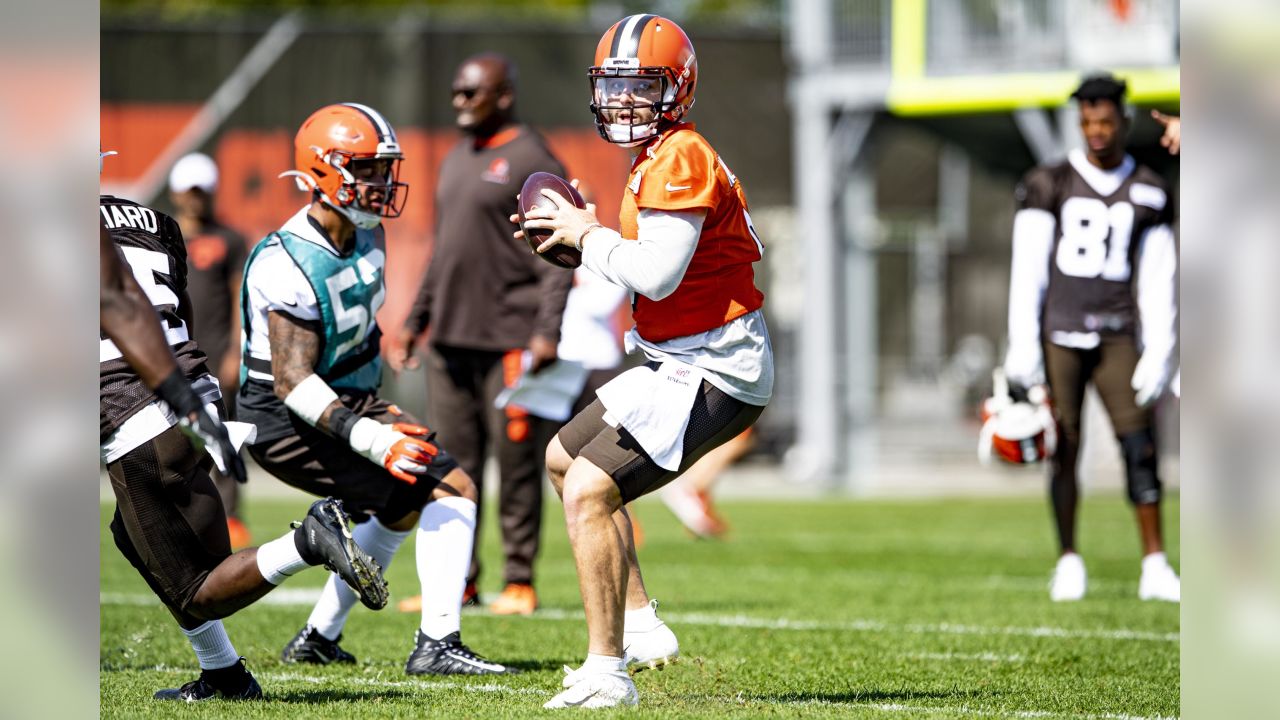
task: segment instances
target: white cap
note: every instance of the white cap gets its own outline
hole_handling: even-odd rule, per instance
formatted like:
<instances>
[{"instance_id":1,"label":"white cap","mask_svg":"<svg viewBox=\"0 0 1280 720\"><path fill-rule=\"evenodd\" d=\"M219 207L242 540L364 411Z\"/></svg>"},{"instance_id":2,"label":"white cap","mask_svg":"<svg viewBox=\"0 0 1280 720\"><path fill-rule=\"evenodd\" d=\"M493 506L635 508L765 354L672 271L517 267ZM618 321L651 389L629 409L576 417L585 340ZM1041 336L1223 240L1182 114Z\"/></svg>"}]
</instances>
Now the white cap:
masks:
<instances>
[{"instance_id":1,"label":"white cap","mask_svg":"<svg viewBox=\"0 0 1280 720\"><path fill-rule=\"evenodd\" d=\"M169 186L171 191L182 193L197 187L211 194L216 189L218 181L218 169L211 157L199 152L186 155L175 164L169 176Z\"/></svg>"}]
</instances>

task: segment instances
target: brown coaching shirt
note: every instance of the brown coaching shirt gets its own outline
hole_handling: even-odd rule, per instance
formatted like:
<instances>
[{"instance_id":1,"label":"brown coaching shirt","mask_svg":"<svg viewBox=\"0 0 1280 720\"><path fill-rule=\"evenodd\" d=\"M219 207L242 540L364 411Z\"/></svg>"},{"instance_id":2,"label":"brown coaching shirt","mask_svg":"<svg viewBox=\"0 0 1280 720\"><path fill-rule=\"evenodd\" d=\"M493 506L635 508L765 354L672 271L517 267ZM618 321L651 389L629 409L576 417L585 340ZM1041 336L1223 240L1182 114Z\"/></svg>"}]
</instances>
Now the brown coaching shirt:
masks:
<instances>
[{"instance_id":1,"label":"brown coaching shirt","mask_svg":"<svg viewBox=\"0 0 1280 720\"><path fill-rule=\"evenodd\" d=\"M516 227L507 218L517 210L517 195L527 177L538 170L564 176L565 171L538 133L525 126L512 126L480 144L468 137L453 147L443 161L437 183L435 245L428 270L407 323L417 333L429 327L432 345L480 350L503 351L526 347L534 333L558 342L563 312L574 272L550 264L532 254L527 244L511 237Z\"/></svg>"}]
</instances>

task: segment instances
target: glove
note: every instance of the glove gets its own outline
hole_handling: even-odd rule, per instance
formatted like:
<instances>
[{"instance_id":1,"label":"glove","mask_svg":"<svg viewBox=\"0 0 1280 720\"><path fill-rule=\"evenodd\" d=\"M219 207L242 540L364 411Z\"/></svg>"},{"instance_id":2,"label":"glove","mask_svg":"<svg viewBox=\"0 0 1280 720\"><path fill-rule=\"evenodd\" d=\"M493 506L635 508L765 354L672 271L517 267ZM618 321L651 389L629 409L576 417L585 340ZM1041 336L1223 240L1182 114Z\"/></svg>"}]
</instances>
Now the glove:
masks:
<instances>
[{"instance_id":1,"label":"glove","mask_svg":"<svg viewBox=\"0 0 1280 720\"><path fill-rule=\"evenodd\" d=\"M217 416L210 414L196 394L187 378L178 369L174 369L155 389L156 395L167 403L179 418L178 427L190 440L197 451L206 451L212 456L220 471L241 483L247 482L247 472L235 446L231 441L227 428Z\"/></svg>"},{"instance_id":2,"label":"glove","mask_svg":"<svg viewBox=\"0 0 1280 720\"><path fill-rule=\"evenodd\" d=\"M406 423L385 424L369 418L362 418L352 428L350 435L350 444L353 450L386 469L396 478L410 484L415 484L418 478L426 475L429 466L440 451L430 440L435 436L429 429L423 426Z\"/></svg>"},{"instance_id":3,"label":"glove","mask_svg":"<svg viewBox=\"0 0 1280 720\"><path fill-rule=\"evenodd\" d=\"M1146 407L1158 400L1165 390L1169 380L1169 365L1167 353L1147 349L1140 357L1131 380L1131 386L1135 392L1135 400L1140 407Z\"/></svg>"},{"instance_id":4,"label":"glove","mask_svg":"<svg viewBox=\"0 0 1280 720\"><path fill-rule=\"evenodd\" d=\"M1006 378L1010 384L1028 388L1045 383L1043 356L1043 351L1038 343L1010 344L1003 367Z\"/></svg>"},{"instance_id":5,"label":"glove","mask_svg":"<svg viewBox=\"0 0 1280 720\"><path fill-rule=\"evenodd\" d=\"M189 438L193 446L199 451L206 451L213 457L221 472L233 478L240 483L247 483L247 471L241 457L232 442L226 427L218 418L212 415L205 408L201 408L191 414L180 418L178 424L179 429Z\"/></svg>"}]
</instances>

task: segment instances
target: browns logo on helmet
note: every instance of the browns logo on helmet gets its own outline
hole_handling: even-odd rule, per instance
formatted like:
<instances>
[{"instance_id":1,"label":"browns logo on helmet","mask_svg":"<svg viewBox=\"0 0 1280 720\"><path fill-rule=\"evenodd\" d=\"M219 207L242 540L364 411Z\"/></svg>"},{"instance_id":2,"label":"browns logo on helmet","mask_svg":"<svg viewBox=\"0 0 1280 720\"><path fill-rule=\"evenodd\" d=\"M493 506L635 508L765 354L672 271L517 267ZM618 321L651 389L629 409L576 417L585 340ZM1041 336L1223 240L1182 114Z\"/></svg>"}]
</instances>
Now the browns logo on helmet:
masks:
<instances>
[{"instance_id":1,"label":"browns logo on helmet","mask_svg":"<svg viewBox=\"0 0 1280 720\"><path fill-rule=\"evenodd\" d=\"M394 129L377 110L357 103L343 103L326 106L316 111L302 124L295 138L295 168L279 176L294 176L300 189L316 193L320 199L362 229L373 229L385 218L399 217L407 197L408 184L398 181L399 164L403 157Z\"/></svg>"},{"instance_id":2,"label":"browns logo on helmet","mask_svg":"<svg viewBox=\"0 0 1280 720\"><path fill-rule=\"evenodd\" d=\"M655 136L668 126L681 120L693 105L697 76L697 61L692 43L682 29L671 20L653 14L637 14L622 19L605 32L597 47L594 64L589 70L592 93L591 110L595 116L597 128L603 138L613 143L628 147L637 145Z\"/></svg>"}]
</instances>

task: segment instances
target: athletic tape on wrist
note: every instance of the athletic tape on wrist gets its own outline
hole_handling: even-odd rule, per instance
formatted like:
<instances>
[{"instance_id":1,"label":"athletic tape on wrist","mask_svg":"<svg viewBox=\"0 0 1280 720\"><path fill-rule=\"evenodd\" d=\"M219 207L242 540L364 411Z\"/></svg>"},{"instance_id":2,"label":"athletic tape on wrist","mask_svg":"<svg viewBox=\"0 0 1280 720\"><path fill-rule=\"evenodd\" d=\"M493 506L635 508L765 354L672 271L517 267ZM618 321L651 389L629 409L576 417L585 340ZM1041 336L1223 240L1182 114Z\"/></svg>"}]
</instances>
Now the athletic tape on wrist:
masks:
<instances>
[{"instance_id":1,"label":"athletic tape on wrist","mask_svg":"<svg viewBox=\"0 0 1280 720\"><path fill-rule=\"evenodd\" d=\"M320 418L326 409L334 402L339 400L338 396L321 377L313 373L300 382L284 399L284 403L287 407L310 425L317 426Z\"/></svg>"},{"instance_id":2,"label":"athletic tape on wrist","mask_svg":"<svg viewBox=\"0 0 1280 720\"><path fill-rule=\"evenodd\" d=\"M344 406L335 409L330 415L328 426L329 432L334 436L341 439L349 444L352 429L361 418L349 409Z\"/></svg>"}]
</instances>

